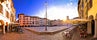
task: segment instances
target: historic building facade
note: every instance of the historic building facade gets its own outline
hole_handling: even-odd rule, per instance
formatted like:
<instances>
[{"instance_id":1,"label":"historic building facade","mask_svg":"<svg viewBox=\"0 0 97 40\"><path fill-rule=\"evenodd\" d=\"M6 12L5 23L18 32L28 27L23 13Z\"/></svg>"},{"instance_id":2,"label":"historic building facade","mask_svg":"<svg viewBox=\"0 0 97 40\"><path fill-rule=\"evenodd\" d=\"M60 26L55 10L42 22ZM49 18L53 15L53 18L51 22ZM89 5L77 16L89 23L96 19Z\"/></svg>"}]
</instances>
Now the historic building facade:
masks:
<instances>
[{"instance_id":1,"label":"historic building facade","mask_svg":"<svg viewBox=\"0 0 97 40\"><path fill-rule=\"evenodd\" d=\"M20 26L39 26L40 25L39 20L40 22L40 18L36 16L27 16L23 14L20 14L18 15L19 21Z\"/></svg>"},{"instance_id":2,"label":"historic building facade","mask_svg":"<svg viewBox=\"0 0 97 40\"><path fill-rule=\"evenodd\" d=\"M41 27L46 26L55 26L53 25L59 26L64 24L63 21L64 20L50 20L46 18L41 18L37 16L27 16L22 13L23 14L18 14L18 21L17 22L21 25L19 26L26 27L30 27L34 26L32 27L39 26Z\"/></svg>"},{"instance_id":3,"label":"historic building facade","mask_svg":"<svg viewBox=\"0 0 97 40\"><path fill-rule=\"evenodd\" d=\"M49 19L45 18L40 18L39 24L41 25L39 26L43 26L50 25L48 23Z\"/></svg>"},{"instance_id":4,"label":"historic building facade","mask_svg":"<svg viewBox=\"0 0 97 40\"><path fill-rule=\"evenodd\" d=\"M15 22L15 10L12 0L0 0L0 31L1 29L4 35L6 30L5 29L9 30L9 26L8 26L11 22Z\"/></svg>"},{"instance_id":5,"label":"historic building facade","mask_svg":"<svg viewBox=\"0 0 97 40\"><path fill-rule=\"evenodd\" d=\"M64 24L63 20L58 20L60 19L56 20L52 20L51 22L52 26L63 26Z\"/></svg>"},{"instance_id":6,"label":"historic building facade","mask_svg":"<svg viewBox=\"0 0 97 40\"><path fill-rule=\"evenodd\" d=\"M78 10L79 16L81 19L85 19L89 20L88 24L87 25L87 33L90 34L91 34L95 37L93 38L97 38L97 0L79 0L78 5Z\"/></svg>"},{"instance_id":7,"label":"historic building facade","mask_svg":"<svg viewBox=\"0 0 97 40\"><path fill-rule=\"evenodd\" d=\"M79 18L83 19L87 19L88 17L88 9L89 11L88 5L89 3L88 2L90 1L86 0L79 0L78 5L78 10Z\"/></svg>"}]
</instances>

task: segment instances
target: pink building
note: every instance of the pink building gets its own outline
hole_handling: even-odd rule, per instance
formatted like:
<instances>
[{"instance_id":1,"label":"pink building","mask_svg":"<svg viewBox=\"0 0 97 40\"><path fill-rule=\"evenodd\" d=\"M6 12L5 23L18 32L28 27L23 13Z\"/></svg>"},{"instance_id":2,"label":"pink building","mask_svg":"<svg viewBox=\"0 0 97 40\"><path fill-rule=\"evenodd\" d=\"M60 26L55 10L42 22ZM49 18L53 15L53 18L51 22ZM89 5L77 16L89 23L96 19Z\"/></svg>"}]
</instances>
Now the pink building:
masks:
<instances>
[{"instance_id":1,"label":"pink building","mask_svg":"<svg viewBox=\"0 0 97 40\"><path fill-rule=\"evenodd\" d=\"M19 22L20 26L24 26L23 23L23 22L25 18L24 19L24 14L20 14L18 15L19 19Z\"/></svg>"},{"instance_id":2,"label":"pink building","mask_svg":"<svg viewBox=\"0 0 97 40\"><path fill-rule=\"evenodd\" d=\"M34 26L47 26L45 25L52 26L59 26L63 25L63 20L50 20L46 18L41 18L37 16L27 16L23 14L19 14L18 16L19 18L19 22L20 26L29 26L27 27Z\"/></svg>"},{"instance_id":3,"label":"pink building","mask_svg":"<svg viewBox=\"0 0 97 40\"><path fill-rule=\"evenodd\" d=\"M27 16L23 14L19 14L18 16L19 18L19 22L20 26L39 26L39 20L40 18L36 16Z\"/></svg>"}]
</instances>

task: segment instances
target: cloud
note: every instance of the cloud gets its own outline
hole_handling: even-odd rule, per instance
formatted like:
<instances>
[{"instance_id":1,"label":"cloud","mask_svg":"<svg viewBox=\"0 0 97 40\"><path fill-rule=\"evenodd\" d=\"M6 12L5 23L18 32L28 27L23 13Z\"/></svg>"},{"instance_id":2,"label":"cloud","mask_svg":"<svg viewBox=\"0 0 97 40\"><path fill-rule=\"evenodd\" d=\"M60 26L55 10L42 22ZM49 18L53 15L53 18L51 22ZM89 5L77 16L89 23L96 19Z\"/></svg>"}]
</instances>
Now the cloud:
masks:
<instances>
[{"instance_id":1,"label":"cloud","mask_svg":"<svg viewBox=\"0 0 97 40\"><path fill-rule=\"evenodd\" d=\"M77 6L73 5L73 3L67 3L69 4L62 5L58 6L60 5L54 6L52 6L48 7L47 14L48 12L48 19L52 19L50 20L57 19L66 19L66 16L69 16L71 18L77 17L78 15L77 10ZM45 9L43 9L39 11L39 15L38 13L37 16L42 17L44 18L45 16Z\"/></svg>"}]
</instances>

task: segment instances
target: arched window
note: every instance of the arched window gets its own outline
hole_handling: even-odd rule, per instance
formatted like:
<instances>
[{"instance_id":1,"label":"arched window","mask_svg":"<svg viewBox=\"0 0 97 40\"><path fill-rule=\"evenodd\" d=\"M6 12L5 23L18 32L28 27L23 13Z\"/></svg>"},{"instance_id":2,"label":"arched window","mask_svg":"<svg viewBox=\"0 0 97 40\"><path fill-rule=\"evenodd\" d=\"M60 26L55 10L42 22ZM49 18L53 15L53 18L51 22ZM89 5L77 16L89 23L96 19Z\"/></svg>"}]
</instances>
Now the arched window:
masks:
<instances>
[{"instance_id":1,"label":"arched window","mask_svg":"<svg viewBox=\"0 0 97 40\"><path fill-rule=\"evenodd\" d=\"M9 14L7 10L6 13L6 17L9 18Z\"/></svg>"},{"instance_id":2,"label":"arched window","mask_svg":"<svg viewBox=\"0 0 97 40\"><path fill-rule=\"evenodd\" d=\"M90 5L90 9L92 6L92 0L89 1Z\"/></svg>"},{"instance_id":3,"label":"arched window","mask_svg":"<svg viewBox=\"0 0 97 40\"><path fill-rule=\"evenodd\" d=\"M14 22L14 17L12 13L10 17L11 22Z\"/></svg>"}]
</instances>

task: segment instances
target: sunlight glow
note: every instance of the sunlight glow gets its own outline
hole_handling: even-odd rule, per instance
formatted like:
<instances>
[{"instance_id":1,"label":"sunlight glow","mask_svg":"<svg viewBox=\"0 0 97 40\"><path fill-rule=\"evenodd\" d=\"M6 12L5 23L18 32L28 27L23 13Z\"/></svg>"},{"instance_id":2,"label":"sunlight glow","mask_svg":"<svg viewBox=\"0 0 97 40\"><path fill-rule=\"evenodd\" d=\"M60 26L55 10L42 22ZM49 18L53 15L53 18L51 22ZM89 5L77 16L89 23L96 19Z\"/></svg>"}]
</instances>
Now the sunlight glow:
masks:
<instances>
[{"instance_id":1,"label":"sunlight glow","mask_svg":"<svg viewBox=\"0 0 97 40\"><path fill-rule=\"evenodd\" d=\"M68 3L70 4L59 6L52 6L48 7L47 11L48 19L52 19L50 20L57 19L61 19L65 20L67 15L68 16L69 16L70 19L78 16L77 7L72 5L72 3ZM36 14L40 17L43 17L44 19L45 15L45 9L43 9L39 11L39 14Z\"/></svg>"}]
</instances>

